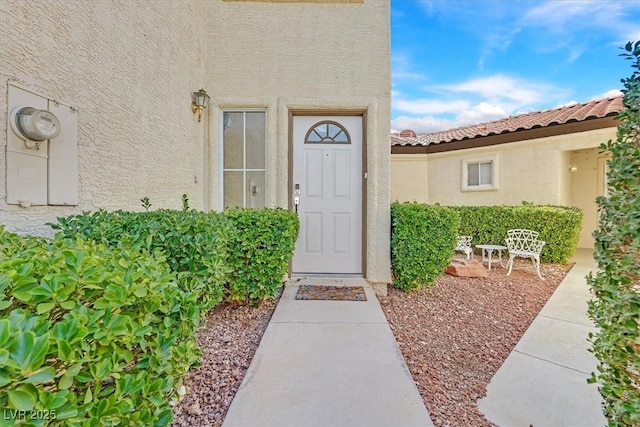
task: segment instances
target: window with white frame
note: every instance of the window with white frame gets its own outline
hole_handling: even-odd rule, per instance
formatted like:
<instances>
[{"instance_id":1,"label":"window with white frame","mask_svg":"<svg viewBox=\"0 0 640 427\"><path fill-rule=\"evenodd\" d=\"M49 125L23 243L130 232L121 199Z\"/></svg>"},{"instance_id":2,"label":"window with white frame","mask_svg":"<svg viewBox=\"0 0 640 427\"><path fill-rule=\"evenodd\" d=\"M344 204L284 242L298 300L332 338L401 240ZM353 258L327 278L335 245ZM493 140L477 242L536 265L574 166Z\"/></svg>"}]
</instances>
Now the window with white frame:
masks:
<instances>
[{"instance_id":1,"label":"window with white frame","mask_svg":"<svg viewBox=\"0 0 640 427\"><path fill-rule=\"evenodd\" d=\"M497 157L489 157L491 158L471 159L462 160L462 191L497 190Z\"/></svg>"},{"instance_id":2,"label":"window with white frame","mask_svg":"<svg viewBox=\"0 0 640 427\"><path fill-rule=\"evenodd\" d=\"M266 205L266 111L223 111L222 162L223 166L222 187L222 208L227 209L238 207L260 208Z\"/></svg>"}]
</instances>

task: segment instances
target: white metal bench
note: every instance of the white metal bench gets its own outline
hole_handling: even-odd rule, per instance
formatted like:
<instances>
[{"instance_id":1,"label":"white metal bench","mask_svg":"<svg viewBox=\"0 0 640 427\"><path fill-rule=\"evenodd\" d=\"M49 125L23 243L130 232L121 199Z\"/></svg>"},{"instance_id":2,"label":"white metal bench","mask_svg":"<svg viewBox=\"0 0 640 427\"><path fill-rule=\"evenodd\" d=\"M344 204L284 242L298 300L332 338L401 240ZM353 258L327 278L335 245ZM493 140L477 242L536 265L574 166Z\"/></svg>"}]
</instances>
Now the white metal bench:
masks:
<instances>
[{"instance_id":1,"label":"white metal bench","mask_svg":"<svg viewBox=\"0 0 640 427\"><path fill-rule=\"evenodd\" d=\"M513 263L515 257L527 258L531 259L536 269L537 274L540 279L544 280L540 272L540 254L546 242L542 241L538 239L539 233L533 230L521 229L513 229L507 231L506 245L509 253L508 268L507 276L511 274Z\"/></svg>"},{"instance_id":2,"label":"white metal bench","mask_svg":"<svg viewBox=\"0 0 640 427\"><path fill-rule=\"evenodd\" d=\"M471 260L472 250L471 242L472 240L472 236L457 236L457 242L456 246L454 250L460 252L464 252L467 260Z\"/></svg>"}]
</instances>

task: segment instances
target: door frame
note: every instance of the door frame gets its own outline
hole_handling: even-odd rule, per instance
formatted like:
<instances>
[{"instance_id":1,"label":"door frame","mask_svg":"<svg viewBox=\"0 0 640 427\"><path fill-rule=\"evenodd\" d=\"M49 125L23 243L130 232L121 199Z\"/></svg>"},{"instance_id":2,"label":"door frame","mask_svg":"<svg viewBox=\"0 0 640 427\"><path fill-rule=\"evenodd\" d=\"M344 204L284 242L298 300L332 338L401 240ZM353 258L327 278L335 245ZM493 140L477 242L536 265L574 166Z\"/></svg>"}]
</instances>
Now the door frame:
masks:
<instances>
[{"instance_id":1,"label":"door frame","mask_svg":"<svg viewBox=\"0 0 640 427\"><path fill-rule=\"evenodd\" d=\"M367 216L367 179L368 175L367 158L367 109L361 109L347 110L333 109L288 109L288 179L287 181L288 209L294 211L293 200L293 133L293 125L294 117L299 116L358 116L362 118L362 171L361 182L362 190L361 194L362 212L361 226L362 244L361 261L362 277L366 279L367 265ZM292 273L292 259L289 262L289 277Z\"/></svg>"}]
</instances>

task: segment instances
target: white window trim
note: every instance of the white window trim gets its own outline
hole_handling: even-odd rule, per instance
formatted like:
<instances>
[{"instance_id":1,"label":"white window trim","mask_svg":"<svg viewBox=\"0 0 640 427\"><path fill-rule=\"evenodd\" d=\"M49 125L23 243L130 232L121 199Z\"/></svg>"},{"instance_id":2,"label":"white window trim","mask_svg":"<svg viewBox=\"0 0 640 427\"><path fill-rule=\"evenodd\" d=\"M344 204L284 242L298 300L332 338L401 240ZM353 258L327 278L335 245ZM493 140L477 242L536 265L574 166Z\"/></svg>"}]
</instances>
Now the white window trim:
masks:
<instances>
[{"instance_id":1,"label":"white window trim","mask_svg":"<svg viewBox=\"0 0 640 427\"><path fill-rule=\"evenodd\" d=\"M462 159L462 169L461 177L462 175L461 190L463 192L486 191L494 191L498 190L498 155L490 156L478 158ZM469 165L479 163L487 163L491 162L491 184L472 186L468 186L468 169Z\"/></svg>"},{"instance_id":2,"label":"white window trim","mask_svg":"<svg viewBox=\"0 0 640 427\"><path fill-rule=\"evenodd\" d=\"M267 114L267 110L263 108L232 108L228 109L220 108L220 164L219 172L220 202L219 200L221 212L225 209L224 196L224 172L243 172L243 188L246 188L246 172L265 172L265 188L262 190L266 192L268 178L267 173L267 153L266 149L267 141L267 132L268 132L266 124L268 119ZM228 113L243 113L243 117L246 113L257 112L261 112L265 113L265 168L255 169L246 169L246 133L243 133L243 152L245 153L243 156L243 167L239 169L234 168L224 169L224 113ZM246 192L243 192L243 206L246 206ZM265 195L265 202L266 200L266 193Z\"/></svg>"}]
</instances>

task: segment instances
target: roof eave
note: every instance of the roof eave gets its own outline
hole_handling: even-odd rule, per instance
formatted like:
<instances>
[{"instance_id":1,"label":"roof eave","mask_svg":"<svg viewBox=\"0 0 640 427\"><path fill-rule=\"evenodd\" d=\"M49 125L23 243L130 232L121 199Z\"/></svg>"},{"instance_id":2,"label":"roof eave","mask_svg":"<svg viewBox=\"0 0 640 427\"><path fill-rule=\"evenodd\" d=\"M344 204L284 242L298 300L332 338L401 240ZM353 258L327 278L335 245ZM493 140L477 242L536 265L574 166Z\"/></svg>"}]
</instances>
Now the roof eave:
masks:
<instances>
[{"instance_id":1,"label":"roof eave","mask_svg":"<svg viewBox=\"0 0 640 427\"><path fill-rule=\"evenodd\" d=\"M548 126L477 137L449 142L442 142L425 146L391 146L391 154L430 153L434 153L481 147L548 137L583 132L593 130L618 126L619 122L616 118L617 114L613 114L608 116L561 124L553 124Z\"/></svg>"}]
</instances>

